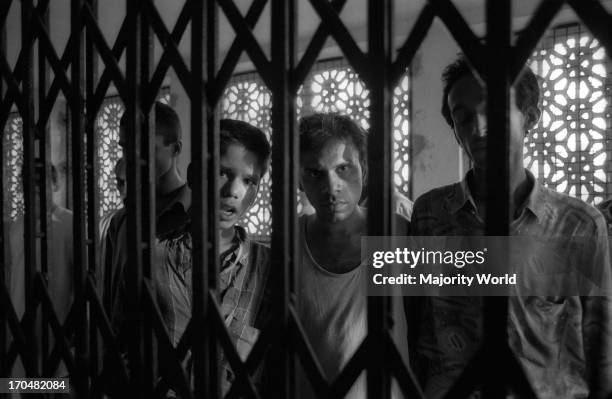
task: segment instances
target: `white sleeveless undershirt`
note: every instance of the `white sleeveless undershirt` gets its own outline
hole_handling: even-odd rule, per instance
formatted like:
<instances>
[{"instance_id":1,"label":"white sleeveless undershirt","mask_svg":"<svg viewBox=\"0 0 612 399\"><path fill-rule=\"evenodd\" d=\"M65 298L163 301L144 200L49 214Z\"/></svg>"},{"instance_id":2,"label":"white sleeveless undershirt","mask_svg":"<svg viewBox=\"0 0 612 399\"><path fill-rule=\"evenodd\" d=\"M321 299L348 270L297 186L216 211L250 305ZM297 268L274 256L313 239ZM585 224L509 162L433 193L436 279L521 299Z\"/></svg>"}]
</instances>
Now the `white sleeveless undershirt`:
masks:
<instances>
[{"instance_id":1,"label":"white sleeveless undershirt","mask_svg":"<svg viewBox=\"0 0 612 399\"><path fill-rule=\"evenodd\" d=\"M364 260L352 270L346 273L333 273L325 269L315 261L305 240L305 216L300 221L300 260L297 270L298 315L307 337L328 379L333 381L351 358L367 335L367 267ZM407 362L406 326L401 297L397 297L393 300L395 325L393 335L403 357ZM299 399L316 398L306 375L298 361L296 385ZM345 398L350 399L359 399L367 397L366 374L364 370ZM401 397L395 391L393 398Z\"/></svg>"}]
</instances>

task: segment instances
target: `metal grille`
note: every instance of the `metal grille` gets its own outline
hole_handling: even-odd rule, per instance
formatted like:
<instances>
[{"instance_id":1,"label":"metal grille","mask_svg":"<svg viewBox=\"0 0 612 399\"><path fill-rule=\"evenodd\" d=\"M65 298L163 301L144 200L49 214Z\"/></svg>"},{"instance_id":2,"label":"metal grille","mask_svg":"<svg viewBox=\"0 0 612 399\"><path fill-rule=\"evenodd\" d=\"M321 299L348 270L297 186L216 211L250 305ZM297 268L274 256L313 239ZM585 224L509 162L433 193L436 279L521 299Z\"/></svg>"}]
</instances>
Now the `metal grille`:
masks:
<instances>
[{"instance_id":1,"label":"metal grille","mask_svg":"<svg viewBox=\"0 0 612 399\"><path fill-rule=\"evenodd\" d=\"M254 0L244 15L231 0L186 1L173 28L169 32L152 0L126 1L127 14L114 44L108 45L98 26L96 0L70 0L70 39L60 57L49 40L48 0L21 0L21 53L14 69L6 59L6 19L13 0L0 3L0 74L2 78L0 126L4 126L14 105L23 119L24 225L26 311L21 320L15 312L5 285L4 261L0 265L0 324L0 357L3 377L19 356L29 376L47 375L38 360L42 353L46 366L64 360L79 398L100 397L105 374L110 371L125 383L122 395L137 398L155 397L173 389L185 397L219 397L217 358L222 350L237 378L228 397L259 396L250 378L268 350L276 361L275 397L295 397L292 375L294 362L299 358L320 397L342 397L362 371L367 371L368 397L389 398L392 375L410 398L423 396L410 368L404 364L390 336L390 300L383 297L368 297L368 336L335 381L326 381L301 329L292 298L292 271L296 268L297 240L296 200L298 149L295 127L295 94L309 73L328 38L335 39L351 67L369 90L369 128L379 133L369 138L369 206L368 235L393 235L393 93L436 17L442 21L488 86L488 128L507 134L491 136L488 188L498 199L487 207L486 230L489 235L508 235L509 220L507 146L509 88L562 4L568 4L605 48L612 55L611 15L596 0L543 0L513 46L510 40L511 13L510 0L486 0L487 43L481 43L450 0L428 0L397 54L392 42L392 1L368 0L367 52L362 51L339 16L347 0L309 0L322 21L301 57L296 56L296 1L269 0L271 15L271 57L265 53L252 32L268 0ZM217 247L218 123L220 99L243 52L249 56L271 95L271 132L275 148L272 165L272 267L279 281L275 305L276 323L264 329L245 363L240 359L225 328L217 300L218 251ZM197 170L193 190L193 307L191 321L177 347L172 346L155 301L150 282L155 236L155 191L148 178L153 164L151 109L168 68L172 67L189 96L192 160ZM97 204L95 185L95 120L111 82L116 87L129 115L127 153L128 208L127 213L128 260L127 281L130 321L128 338L129 378L113 331L100 301L93 278L100 265L96 255L98 212L86 204ZM39 259L46 260L47 249L36 250L36 222L33 209L35 171L45 172L47 141L45 129L52 106L61 90L66 98L70 112L74 250L74 305L64 326L57 319L42 275L36 268ZM479 383L486 397L504 397L508 387L526 387L525 376L509 348L506 334L507 298L488 297L484 303L484 346L447 396L464 398ZM218 13L223 12L237 35L224 60L218 59ZM43 353L36 344L36 315L42 313L44 323L55 335L53 347ZM159 380L159 365L152 349L156 347L168 354L171 378ZM189 62L179 53L178 44L189 27L191 39ZM193 361L193 390L181 362L190 351ZM154 35L165 48L156 65L152 52ZM98 337L110 356L103 362L96 342ZM6 257L4 227L0 231L2 258ZM100 77L94 61L99 56L104 67ZM35 65L34 49L44 62ZM504 374L491 364L505 364ZM117 63L125 54L125 69ZM47 235L46 224L41 224L42 235ZM148 116L139 124L140 113ZM524 397L534 396L527 388Z\"/></svg>"},{"instance_id":2,"label":"metal grille","mask_svg":"<svg viewBox=\"0 0 612 399\"><path fill-rule=\"evenodd\" d=\"M113 96L105 99L100 112L96 120L96 129L97 169L98 173L97 186L99 193L98 211L100 219L123 206L116 184L114 169L118 159L123 156L122 151L118 144L119 136L119 121L124 111L124 107L119 96ZM23 159L22 120L17 113L12 113L5 126L4 140L5 158L4 170L6 184L10 194L7 196L10 200L6 211L11 220L15 221L18 217L23 215L23 192L21 178ZM167 104L170 102L169 88L164 88L158 100Z\"/></svg>"},{"instance_id":3,"label":"metal grille","mask_svg":"<svg viewBox=\"0 0 612 399\"><path fill-rule=\"evenodd\" d=\"M316 112L338 112L349 116L360 124L365 129L369 129L369 92L364 83L343 59L317 62L297 92L296 103L297 118ZM259 76L254 73L246 73L232 78L222 97L222 113L224 118L231 118L249 122L263 130L267 137L271 137L270 115L271 111L271 94ZM394 88L393 107L393 142L394 157L393 166L395 187L406 196L410 196L410 92L409 75L406 71L400 79L399 84ZM254 205L247 213L241 224L253 235L262 241L269 241L271 230L270 173L264 177ZM298 215L304 205L298 195Z\"/></svg>"},{"instance_id":4,"label":"metal grille","mask_svg":"<svg viewBox=\"0 0 612 399\"><path fill-rule=\"evenodd\" d=\"M123 152L119 144L119 123L122 116L125 111L125 108L119 96L113 96L105 99L102 105L95 122L96 142L96 162L98 197L98 210L100 219L117 209L122 208L123 204L116 184L115 171L115 166L118 160L123 157ZM169 88L164 87L156 100L169 105L171 97Z\"/></svg>"}]
</instances>

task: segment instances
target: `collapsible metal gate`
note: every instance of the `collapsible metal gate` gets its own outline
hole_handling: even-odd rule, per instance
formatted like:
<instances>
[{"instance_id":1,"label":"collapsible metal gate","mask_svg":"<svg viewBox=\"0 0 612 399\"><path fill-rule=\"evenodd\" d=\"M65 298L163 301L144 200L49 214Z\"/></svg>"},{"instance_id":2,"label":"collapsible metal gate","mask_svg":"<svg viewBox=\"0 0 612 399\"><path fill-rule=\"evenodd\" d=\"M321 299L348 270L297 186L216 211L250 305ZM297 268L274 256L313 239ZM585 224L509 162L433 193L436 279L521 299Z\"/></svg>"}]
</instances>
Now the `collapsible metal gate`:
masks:
<instances>
[{"instance_id":1,"label":"collapsible metal gate","mask_svg":"<svg viewBox=\"0 0 612 399\"><path fill-rule=\"evenodd\" d=\"M71 0L71 34L65 51L60 57L53 48L49 36L48 0L21 0L22 43L17 65L11 70L6 52L6 24L11 0L0 2L0 65L1 83L0 126L4 126L14 106L23 118L24 160L26 312L20 321L9 298L4 278L4 262L0 263L0 363L2 376L9 376L12 365L20 356L29 376L49 376L61 358L66 364L79 397L100 397L99 339L112 356L104 367L117 369L126 381L126 396L148 398L165 390L158 384L155 346L171 349L176 377L174 388L186 397L215 397L219 395L217 360L220 348L227 355L237 379L228 397L259 397L250 377L268 349L277 354L278 391L286 397L294 397L291 377L296 356L300 358L319 395L341 397L365 368L367 375L369 398L389 398L391 376L395 376L406 394L417 398L423 396L410 369L404 364L389 335L390 300L371 296L368 301L368 336L336 381L326 383L297 320L296 312L290 300L297 242L296 201L298 146L295 125L294 95L315 61L328 37L333 37L351 65L371 90L371 132L369 144L369 204L368 235L392 235L392 182L391 89L410 63L436 17L442 21L488 86L488 127L496 131L508 131L509 87L555 15L566 2L612 55L612 17L597 0L543 0L513 46L511 42L511 0L486 0L487 42L481 43L450 0L428 0L396 58L392 38L392 0L368 0L368 53L362 52L338 15L347 0L309 0L322 20L301 58L296 57L296 0L271 0L271 60L265 55L252 32L268 0L254 0L244 18L231 0L187 0L172 31L167 30L152 0L127 0L127 14L114 45L107 44L97 24L97 0ZM218 167L218 101L242 53L246 52L273 95L272 119L273 137L273 227L272 244L274 273L280 274L280 294L276 301L277 323L264 331L246 362L241 362L224 327L215 294L218 258L216 247L216 179ZM177 348L173 347L154 302L148 281L154 240L155 190L148 182L153 180L154 141L148 133L153 129L151 109L168 67L173 67L191 102L192 162L197 166L193 202L195 209L192 319ZM94 119L111 82L117 88L129 116L127 152L128 210L130 273L129 278L130 306L135 315L130 342L130 378L117 350L115 337L90 275L99 268L95 246L98 239L94 169ZM42 244L40 254L35 250L34 183L35 170L46 171L49 142L45 132L51 109L61 91L67 99L70 117L74 225L75 301L67 322L62 326L56 317L41 273L36 270L37 256L41 257L43 273L48 247ZM447 397L464 397L477 384L483 384L486 397L502 397L506 384L525 388L525 379L508 346L506 334L507 298L487 298L485 306L485 345ZM487 234L507 235L509 221L507 135L489 135L491 152L488 187L503 200L488 205ZM218 59L218 12L224 13L237 35L225 59ZM35 324L38 311L54 333L55 347L35 342ZM190 382L180 363L190 349L194 356L195 392L190 392ZM191 61L188 65L178 51L178 43L191 24ZM165 49L157 65L153 65L153 34ZM1 254L5 260L7 240L5 226L0 230ZM492 364L510 365L511 373L500 373ZM99 53L105 67L99 77L95 59ZM117 60L126 54L126 71L120 70ZM75 335L75 352L69 350L68 336ZM138 112L149 115L144 123L139 123ZM44 356L43 364L37 364L42 347ZM48 228L44 218L41 227L44 235ZM37 73L38 93L32 88ZM38 64L34 64L34 50L38 51ZM44 200L40 214L46 215ZM47 192L43 178L41 192Z\"/></svg>"}]
</instances>

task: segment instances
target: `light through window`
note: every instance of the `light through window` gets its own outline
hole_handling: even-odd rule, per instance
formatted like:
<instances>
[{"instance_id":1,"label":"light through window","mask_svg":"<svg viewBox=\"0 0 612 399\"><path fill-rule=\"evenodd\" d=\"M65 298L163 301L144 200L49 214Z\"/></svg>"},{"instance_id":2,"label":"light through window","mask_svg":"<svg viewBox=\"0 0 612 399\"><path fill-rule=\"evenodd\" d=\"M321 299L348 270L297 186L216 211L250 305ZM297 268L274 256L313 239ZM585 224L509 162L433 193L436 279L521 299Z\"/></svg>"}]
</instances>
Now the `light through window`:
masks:
<instances>
[{"instance_id":1,"label":"light through window","mask_svg":"<svg viewBox=\"0 0 612 399\"><path fill-rule=\"evenodd\" d=\"M555 29L547 36L532 57L530 65L535 73L541 77L542 106L543 110L541 119L526 139L525 154L525 164L544 185L596 205L612 193L612 177L607 166L611 159L609 155L612 148L606 134L610 133L611 83L609 61L602 46L591 34L583 30L579 24Z\"/></svg>"}]
</instances>

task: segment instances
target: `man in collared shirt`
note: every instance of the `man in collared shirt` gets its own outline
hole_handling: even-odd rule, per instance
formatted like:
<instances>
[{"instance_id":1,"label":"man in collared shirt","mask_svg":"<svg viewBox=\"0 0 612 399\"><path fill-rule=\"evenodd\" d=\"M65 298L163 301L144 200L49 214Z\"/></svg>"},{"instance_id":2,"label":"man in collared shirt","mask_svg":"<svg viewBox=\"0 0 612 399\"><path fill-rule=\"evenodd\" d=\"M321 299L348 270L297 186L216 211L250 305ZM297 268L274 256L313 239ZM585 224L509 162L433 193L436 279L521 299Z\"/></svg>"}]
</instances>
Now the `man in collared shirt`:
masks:
<instances>
[{"instance_id":1,"label":"man in collared shirt","mask_svg":"<svg viewBox=\"0 0 612 399\"><path fill-rule=\"evenodd\" d=\"M120 207L109 212L99 220L99 232L98 253L100 261L100 269L96 271L96 278L97 288L101 297L103 294L105 285L105 281L110 281L110 276L105 276L105 272L110 272L112 269L103 267L106 257L106 251L107 237L110 224L113 218L117 213L122 212L123 206ZM114 169L117 189L119 192L122 203L125 203L126 195L126 167L124 158L120 158L117 162Z\"/></svg>"},{"instance_id":2,"label":"man in collared shirt","mask_svg":"<svg viewBox=\"0 0 612 399\"><path fill-rule=\"evenodd\" d=\"M265 134L259 129L243 121L223 119L220 124L219 231L219 251L221 260L218 286L220 297L220 313L240 358L245 361L264 325L269 321L271 304L271 287L267 288L269 283L270 257L269 247L250 239L246 230L238 224L255 201L260 184L268 168L271 149ZM191 316L192 284L191 233L187 225L183 232L165 244L166 262L158 262L157 288L158 299L174 344L178 343ZM225 356L222 361L221 380L221 391L224 396L236 378ZM193 186L194 170L190 163L187 174L188 182Z\"/></svg>"},{"instance_id":3,"label":"man in collared shirt","mask_svg":"<svg viewBox=\"0 0 612 399\"><path fill-rule=\"evenodd\" d=\"M180 121L176 112L169 106L160 102L155 102L155 164L156 212L156 238L161 241L168 238L188 220L187 210L191 207L191 192L178 170L178 158L182 149ZM109 224L105 242L105 252L102 294L103 304L120 343L120 352L126 352L129 315L126 306L127 293L126 280L126 271L128 267L128 252L136 249L128 247L127 230L127 207L116 212ZM111 357L106 357L105 370L109 374L109 394L121 396L125 389L111 374L117 369ZM126 136L131 133L126 130L127 118L125 114L120 121L120 131L119 144L125 151ZM132 199L126 197L126 203Z\"/></svg>"},{"instance_id":4,"label":"man in collared shirt","mask_svg":"<svg viewBox=\"0 0 612 399\"><path fill-rule=\"evenodd\" d=\"M183 215L190 206L191 200L191 193L186 183L179 173L177 163L182 147L180 122L177 114L171 107L160 102L155 102L155 152L156 224L156 235L160 237L184 223L184 218L176 218L168 214L176 203L183 207ZM122 318L123 314L115 315L113 309L116 305L118 289L122 282L128 257L127 226L127 209L123 208L115 214L109 224L106 241L105 274L109 278L105 280L103 290L103 303L112 321L115 316ZM125 114L120 120L120 134L119 145L124 149L128 132L126 130L127 119ZM119 320L115 324L122 324Z\"/></svg>"},{"instance_id":5,"label":"man in collared shirt","mask_svg":"<svg viewBox=\"0 0 612 399\"><path fill-rule=\"evenodd\" d=\"M612 310L609 297L595 296L544 297L515 295L509 298L508 333L509 344L536 395L541 398L608 397L612 392ZM596 209L581 201L545 188L523 166L523 137L541 116L538 106L539 89L536 77L527 68L511 91L510 112L510 207L513 218L510 228L511 234L535 236L545 240L559 237L570 242L589 242L593 244L586 255L599 277L598 284L606 292L610 292L611 279L606 229L603 217ZM451 236L484 235L484 216L486 212L486 135L497 133L486 130L486 95L464 58L460 58L444 72L443 115L452 128L459 143L471 159L473 166L462 182L432 190L418 198L414 207L411 231L416 236L446 235ZM428 397L441 397L451 388L482 343L482 297L431 297L426 300L417 348ZM547 282L533 270L527 278L537 286L543 287Z\"/></svg>"},{"instance_id":6,"label":"man in collared shirt","mask_svg":"<svg viewBox=\"0 0 612 399\"><path fill-rule=\"evenodd\" d=\"M270 263L269 248L250 239L245 229L237 224L255 201L261 180L267 171L270 153L270 145L263 131L241 121L225 119L220 121L220 166L219 189L220 202L219 223L219 239L221 262L219 279L220 311L232 340L240 357L244 361L255 342L263 325L268 322L270 315L270 289L266 289ZM159 308L173 345L177 345L184 334L191 317L192 305L192 242L190 224L190 213L182 201L178 201L169 208L163 217L171 228L158 235L155 246L155 259L152 268L153 287ZM222 393L226 394L236 377L225 358L222 362ZM193 185L193 167L189 165L187 175L189 185ZM189 355L184 363L189 373L191 362ZM176 393L171 389L168 397L173 397Z\"/></svg>"}]
</instances>

